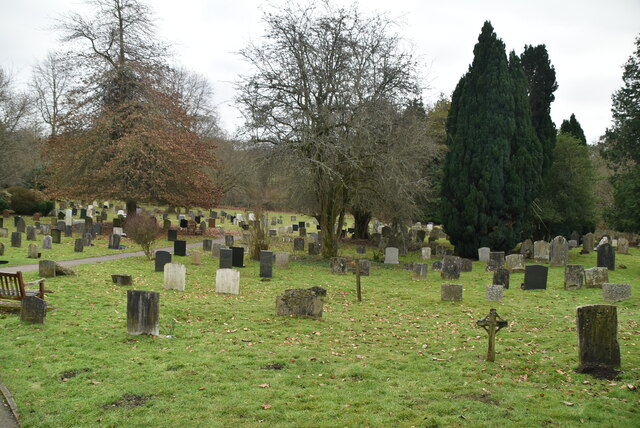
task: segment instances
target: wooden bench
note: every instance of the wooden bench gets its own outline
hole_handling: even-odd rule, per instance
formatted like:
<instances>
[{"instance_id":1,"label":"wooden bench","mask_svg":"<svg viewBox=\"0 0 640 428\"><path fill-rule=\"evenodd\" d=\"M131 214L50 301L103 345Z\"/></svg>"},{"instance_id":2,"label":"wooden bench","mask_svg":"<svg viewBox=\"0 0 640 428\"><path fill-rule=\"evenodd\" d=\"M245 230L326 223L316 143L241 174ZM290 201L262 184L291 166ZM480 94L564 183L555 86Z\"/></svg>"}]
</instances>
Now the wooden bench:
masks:
<instances>
[{"instance_id":1,"label":"wooden bench","mask_svg":"<svg viewBox=\"0 0 640 428\"><path fill-rule=\"evenodd\" d=\"M44 284L46 279L39 279L35 281L25 283L22 276L22 272L12 273L8 273L0 272L0 299L21 300L25 297L30 296L38 297L44 299L45 293ZM31 286L37 284L39 285L39 291L31 290L26 290L25 286Z\"/></svg>"}]
</instances>

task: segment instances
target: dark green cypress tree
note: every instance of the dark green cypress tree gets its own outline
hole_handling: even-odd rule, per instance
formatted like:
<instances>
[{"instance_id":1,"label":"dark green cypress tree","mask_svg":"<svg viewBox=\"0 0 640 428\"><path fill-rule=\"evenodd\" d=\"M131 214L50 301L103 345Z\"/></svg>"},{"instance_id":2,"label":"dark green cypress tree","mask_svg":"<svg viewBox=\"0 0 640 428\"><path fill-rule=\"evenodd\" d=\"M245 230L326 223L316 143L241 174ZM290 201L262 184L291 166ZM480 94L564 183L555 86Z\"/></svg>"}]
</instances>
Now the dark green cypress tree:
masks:
<instances>
[{"instance_id":1,"label":"dark green cypress tree","mask_svg":"<svg viewBox=\"0 0 640 428\"><path fill-rule=\"evenodd\" d=\"M521 237L523 219L540 186L541 149L533 128L526 90L526 78L516 56L512 55L511 66L507 60L504 43L496 36L490 23L486 21L474 50L474 59L468 71L460 80L452 96L452 103L447 123L447 140L449 151L445 162L442 189L444 226L459 255L466 257L476 257L478 247L487 246L495 250L508 250L514 247Z\"/></svg>"},{"instance_id":2,"label":"dark green cypress tree","mask_svg":"<svg viewBox=\"0 0 640 428\"><path fill-rule=\"evenodd\" d=\"M580 141L583 145L587 145L586 137L580 124L576 119L575 114L571 114L570 119L568 120L564 120L561 125L560 129L560 133L565 133L570 135L574 137Z\"/></svg>"}]
</instances>

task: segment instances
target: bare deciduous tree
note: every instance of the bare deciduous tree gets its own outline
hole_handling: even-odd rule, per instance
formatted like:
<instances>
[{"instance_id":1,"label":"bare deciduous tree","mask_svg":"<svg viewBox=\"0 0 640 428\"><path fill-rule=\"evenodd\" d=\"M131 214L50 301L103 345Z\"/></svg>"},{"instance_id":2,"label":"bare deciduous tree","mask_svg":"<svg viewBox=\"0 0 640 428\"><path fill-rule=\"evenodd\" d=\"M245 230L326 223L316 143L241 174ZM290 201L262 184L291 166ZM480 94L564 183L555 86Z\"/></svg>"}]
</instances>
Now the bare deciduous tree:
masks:
<instances>
[{"instance_id":1,"label":"bare deciduous tree","mask_svg":"<svg viewBox=\"0 0 640 428\"><path fill-rule=\"evenodd\" d=\"M70 66L64 59L63 55L56 53L49 53L45 59L34 67L32 76L31 87L35 97L35 105L43 120L50 128L50 136L54 137L57 135L61 120L66 111L65 97L71 86L72 78Z\"/></svg>"}]
</instances>

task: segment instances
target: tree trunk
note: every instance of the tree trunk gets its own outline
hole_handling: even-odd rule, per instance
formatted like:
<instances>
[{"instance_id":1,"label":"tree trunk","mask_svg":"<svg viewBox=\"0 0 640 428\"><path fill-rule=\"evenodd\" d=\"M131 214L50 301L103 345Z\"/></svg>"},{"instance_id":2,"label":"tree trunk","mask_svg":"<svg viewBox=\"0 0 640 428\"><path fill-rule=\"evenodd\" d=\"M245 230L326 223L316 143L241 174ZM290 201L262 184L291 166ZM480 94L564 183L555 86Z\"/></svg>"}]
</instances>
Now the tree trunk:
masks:
<instances>
[{"instance_id":1,"label":"tree trunk","mask_svg":"<svg viewBox=\"0 0 640 428\"><path fill-rule=\"evenodd\" d=\"M353 210L352 215L354 216L355 226L355 239L369 239L369 235L368 226L372 218L372 213L367 211Z\"/></svg>"}]
</instances>

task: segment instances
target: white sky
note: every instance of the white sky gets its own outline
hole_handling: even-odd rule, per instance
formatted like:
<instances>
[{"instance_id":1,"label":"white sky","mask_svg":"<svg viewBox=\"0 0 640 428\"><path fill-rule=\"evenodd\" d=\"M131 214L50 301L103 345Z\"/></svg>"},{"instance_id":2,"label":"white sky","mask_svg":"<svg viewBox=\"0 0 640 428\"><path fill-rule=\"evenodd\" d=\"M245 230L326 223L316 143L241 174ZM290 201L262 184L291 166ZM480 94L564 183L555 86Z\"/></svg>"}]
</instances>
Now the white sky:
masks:
<instances>
[{"instance_id":1,"label":"white sky","mask_svg":"<svg viewBox=\"0 0 640 428\"><path fill-rule=\"evenodd\" d=\"M434 102L440 92L450 95L473 58L473 48L485 20L490 20L498 36L505 42L507 49L521 53L525 44L545 44L555 69L559 86L552 108L552 117L557 127L574 112L589 141L594 143L611 123L611 94L622 85L622 66L634 50L634 40L640 33L640 0L421 0L363 0L358 8L365 12L384 12L399 22L397 33L413 43L415 52L422 61L425 103ZM236 53L251 40L259 40L264 28L261 21L262 11L283 4L286 0L148 0L156 15L159 37L173 45L177 63L207 77L215 88L215 100L224 128L231 134L242 121L234 103L234 84L239 75L248 71L247 65ZM59 47L58 35L50 29L56 18L71 11L82 11L82 0L0 0L0 66L12 73L16 81L23 84L30 78L31 66ZM350 5L352 1L332 0L333 4Z\"/></svg>"}]
</instances>

